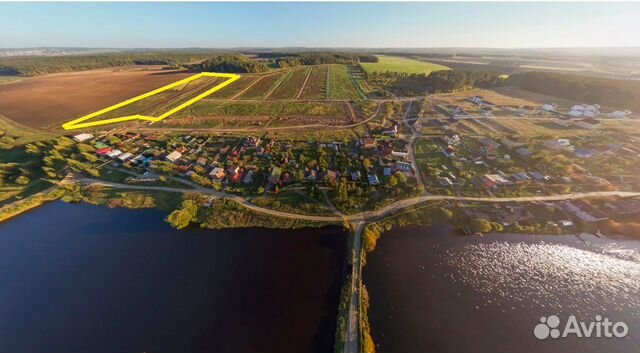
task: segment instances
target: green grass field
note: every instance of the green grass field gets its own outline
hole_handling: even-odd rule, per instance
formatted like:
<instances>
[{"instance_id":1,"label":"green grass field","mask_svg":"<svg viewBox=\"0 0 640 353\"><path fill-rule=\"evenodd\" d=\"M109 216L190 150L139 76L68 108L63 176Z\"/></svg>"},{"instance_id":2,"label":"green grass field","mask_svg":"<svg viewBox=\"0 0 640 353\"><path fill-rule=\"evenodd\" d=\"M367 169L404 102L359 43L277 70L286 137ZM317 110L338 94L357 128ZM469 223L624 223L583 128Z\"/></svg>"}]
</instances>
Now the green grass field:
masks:
<instances>
[{"instance_id":1,"label":"green grass field","mask_svg":"<svg viewBox=\"0 0 640 353\"><path fill-rule=\"evenodd\" d=\"M434 71L443 70L449 70L450 68L440 65L401 57L385 56L379 56L379 62L375 63L361 63L362 67L368 72L384 72L389 71L407 73L423 73L428 74Z\"/></svg>"},{"instance_id":2,"label":"green grass field","mask_svg":"<svg viewBox=\"0 0 640 353\"><path fill-rule=\"evenodd\" d=\"M338 99L357 100L361 98L358 92L354 86L348 71L347 66L343 65L334 64L329 66L329 86L328 99Z\"/></svg>"}]
</instances>

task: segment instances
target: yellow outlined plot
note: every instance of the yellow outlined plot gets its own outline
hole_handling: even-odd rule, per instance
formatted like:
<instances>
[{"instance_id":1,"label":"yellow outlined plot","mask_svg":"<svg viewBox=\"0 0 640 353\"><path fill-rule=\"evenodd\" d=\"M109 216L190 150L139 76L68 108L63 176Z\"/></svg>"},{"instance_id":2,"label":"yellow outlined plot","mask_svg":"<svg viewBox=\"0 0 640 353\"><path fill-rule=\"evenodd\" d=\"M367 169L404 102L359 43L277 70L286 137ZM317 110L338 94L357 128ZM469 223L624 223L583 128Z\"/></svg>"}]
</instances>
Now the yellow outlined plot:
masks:
<instances>
[{"instance_id":1,"label":"yellow outlined plot","mask_svg":"<svg viewBox=\"0 0 640 353\"><path fill-rule=\"evenodd\" d=\"M227 86L240 78L241 75L221 73L203 72L162 87L111 106L95 112L73 120L62 125L65 130L85 128L135 120L141 120L153 122L158 122L178 112L202 99ZM189 100L157 117L138 115L133 115L107 119L90 122L85 121L149 97L196 80L203 77L218 77L227 78L225 81Z\"/></svg>"}]
</instances>

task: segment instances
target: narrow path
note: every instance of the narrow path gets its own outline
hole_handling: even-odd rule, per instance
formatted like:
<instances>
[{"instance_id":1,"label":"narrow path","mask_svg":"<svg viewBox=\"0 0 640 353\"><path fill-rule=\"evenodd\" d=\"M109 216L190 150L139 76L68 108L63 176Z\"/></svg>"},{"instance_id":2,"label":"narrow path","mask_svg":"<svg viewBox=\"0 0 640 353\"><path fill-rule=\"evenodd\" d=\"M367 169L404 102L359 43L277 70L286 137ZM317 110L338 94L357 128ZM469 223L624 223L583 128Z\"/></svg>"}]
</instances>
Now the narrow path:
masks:
<instances>
[{"instance_id":1,"label":"narrow path","mask_svg":"<svg viewBox=\"0 0 640 353\"><path fill-rule=\"evenodd\" d=\"M304 81L295 99L298 100L299 100L303 92L306 87L308 81L314 68L313 67L308 70L308 71Z\"/></svg>"},{"instance_id":2,"label":"narrow path","mask_svg":"<svg viewBox=\"0 0 640 353\"><path fill-rule=\"evenodd\" d=\"M286 72L284 77L280 78L280 81L268 92L267 93L262 99L262 100L266 100L287 80L290 75L292 75L293 70L291 70Z\"/></svg>"},{"instance_id":3,"label":"narrow path","mask_svg":"<svg viewBox=\"0 0 640 353\"><path fill-rule=\"evenodd\" d=\"M327 189L320 189L320 190L327 205L331 210L331 211L337 215L344 216L344 213L337 208L331 201L328 196L327 191Z\"/></svg>"},{"instance_id":4,"label":"narrow path","mask_svg":"<svg viewBox=\"0 0 640 353\"><path fill-rule=\"evenodd\" d=\"M402 119L403 123L407 129L411 132L411 136L408 138L409 148L409 158L413 169L415 174L416 180L417 185L423 189L425 189L425 186L420 169L418 167L417 160L415 156L415 145L420 135L413 125L409 124L408 120L408 116L412 107L413 101L409 101L409 104L404 114ZM406 135L402 137L406 139Z\"/></svg>"},{"instance_id":5,"label":"narrow path","mask_svg":"<svg viewBox=\"0 0 640 353\"><path fill-rule=\"evenodd\" d=\"M239 97L246 92L260 81L265 78L270 76L272 75L263 75L265 76L261 76L245 88L233 96L227 99L228 101L235 100Z\"/></svg>"}]
</instances>

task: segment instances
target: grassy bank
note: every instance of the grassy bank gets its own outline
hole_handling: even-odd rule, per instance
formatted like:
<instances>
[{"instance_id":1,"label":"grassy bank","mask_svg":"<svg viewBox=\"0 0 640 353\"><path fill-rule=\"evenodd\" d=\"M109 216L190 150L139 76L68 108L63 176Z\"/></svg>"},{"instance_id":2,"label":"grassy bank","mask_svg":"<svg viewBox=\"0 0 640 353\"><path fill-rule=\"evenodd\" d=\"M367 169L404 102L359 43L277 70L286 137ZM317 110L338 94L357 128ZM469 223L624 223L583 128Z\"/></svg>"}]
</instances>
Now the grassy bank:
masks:
<instances>
[{"instance_id":1,"label":"grassy bank","mask_svg":"<svg viewBox=\"0 0 640 353\"><path fill-rule=\"evenodd\" d=\"M28 197L24 199L12 202L12 203L0 207L0 222L4 221L35 208L47 202L57 200L65 195L65 190L55 186L46 190Z\"/></svg>"}]
</instances>

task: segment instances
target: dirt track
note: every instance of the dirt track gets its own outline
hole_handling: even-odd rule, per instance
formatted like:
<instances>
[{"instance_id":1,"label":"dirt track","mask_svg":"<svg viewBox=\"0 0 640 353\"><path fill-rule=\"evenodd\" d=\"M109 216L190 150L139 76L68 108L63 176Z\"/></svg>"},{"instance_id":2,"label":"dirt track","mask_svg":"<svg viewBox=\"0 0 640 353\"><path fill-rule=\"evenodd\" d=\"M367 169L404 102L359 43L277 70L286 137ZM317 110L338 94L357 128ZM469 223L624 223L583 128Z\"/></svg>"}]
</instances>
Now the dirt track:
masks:
<instances>
[{"instance_id":1,"label":"dirt track","mask_svg":"<svg viewBox=\"0 0 640 353\"><path fill-rule=\"evenodd\" d=\"M159 66L135 66L137 67L114 68L77 72L55 74L25 79L15 83L0 85L0 114L19 123L34 127L44 127L56 123L61 123L84 114L92 112L186 77L191 75L190 73L161 70Z\"/></svg>"}]
</instances>

